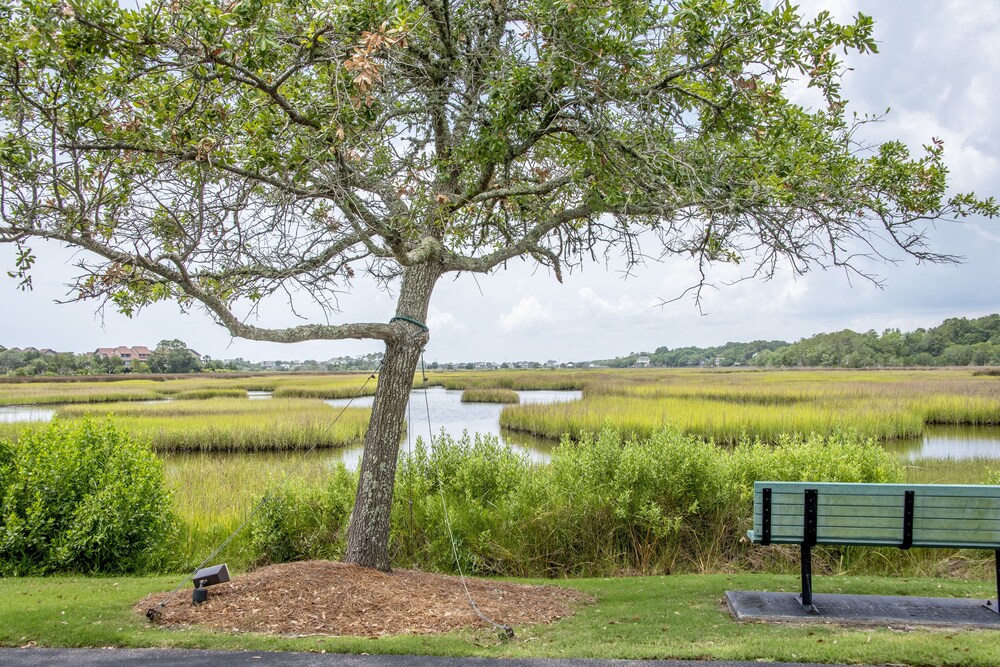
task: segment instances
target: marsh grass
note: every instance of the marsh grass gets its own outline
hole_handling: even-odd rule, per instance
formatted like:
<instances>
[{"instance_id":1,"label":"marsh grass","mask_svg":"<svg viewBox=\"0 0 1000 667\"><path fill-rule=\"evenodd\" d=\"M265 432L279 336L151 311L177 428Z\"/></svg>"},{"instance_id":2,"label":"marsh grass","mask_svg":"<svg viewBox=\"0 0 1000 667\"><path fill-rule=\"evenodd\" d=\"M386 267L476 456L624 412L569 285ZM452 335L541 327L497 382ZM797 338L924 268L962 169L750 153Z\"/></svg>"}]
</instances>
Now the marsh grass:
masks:
<instances>
[{"instance_id":1,"label":"marsh grass","mask_svg":"<svg viewBox=\"0 0 1000 667\"><path fill-rule=\"evenodd\" d=\"M105 382L0 384L0 405L48 405L78 403L104 403L122 401L133 401L154 400L161 397L159 383L145 380L111 383Z\"/></svg>"},{"instance_id":2,"label":"marsh grass","mask_svg":"<svg viewBox=\"0 0 1000 667\"><path fill-rule=\"evenodd\" d=\"M274 399L267 401L251 401L240 399L213 398L199 401L182 401L155 404L123 403L94 407L75 405L66 406L57 412L57 419L75 419L83 417L108 415L119 420L130 432L148 437L158 451L256 451L302 450L314 447L341 447L361 442L366 431L370 410L366 408L347 408L334 424L340 411L317 401L301 399Z\"/></svg>"},{"instance_id":3,"label":"marsh grass","mask_svg":"<svg viewBox=\"0 0 1000 667\"><path fill-rule=\"evenodd\" d=\"M507 389L492 389L468 389L462 392L461 402L466 403L485 403L516 404L520 403L520 399L519 395L516 391Z\"/></svg>"},{"instance_id":4,"label":"marsh grass","mask_svg":"<svg viewBox=\"0 0 1000 667\"><path fill-rule=\"evenodd\" d=\"M357 396L374 396L377 384L373 381L366 386L361 382L355 382L325 386L291 386L277 387L273 393L273 398L306 398L327 400L351 398Z\"/></svg>"},{"instance_id":5,"label":"marsh grass","mask_svg":"<svg viewBox=\"0 0 1000 667\"><path fill-rule=\"evenodd\" d=\"M907 482L922 484L1000 484L1000 460L979 458L949 459L940 459L922 458L905 464Z\"/></svg>"},{"instance_id":6,"label":"marsh grass","mask_svg":"<svg viewBox=\"0 0 1000 667\"><path fill-rule=\"evenodd\" d=\"M171 376L167 379L158 379L154 376L144 376L140 379L130 379L126 376L112 376L119 379L106 378L101 381L79 381L75 379L63 381L21 383L0 381L0 406L11 405L97 403L152 400L173 397L197 399L203 398L243 396L246 391L270 391L288 398L341 398L354 396L369 378L368 372L314 375L278 375L263 377L230 376L211 374L197 374L181 377ZM367 385L363 395L372 395L376 383L373 379Z\"/></svg>"},{"instance_id":7,"label":"marsh grass","mask_svg":"<svg viewBox=\"0 0 1000 667\"><path fill-rule=\"evenodd\" d=\"M937 395L915 401L914 408L922 416L925 423L930 424L993 425L1000 424L1000 400L992 397L969 395Z\"/></svg>"},{"instance_id":8,"label":"marsh grass","mask_svg":"<svg viewBox=\"0 0 1000 667\"><path fill-rule=\"evenodd\" d=\"M560 404L511 406L503 411L503 427L552 439L600 429L607 420L624 433L647 434L669 423L718 442L736 442L743 434L772 440L787 432L833 434L848 431L885 440L917 436L926 424L1000 424L1000 383L990 376L976 376L969 370L901 371L828 371L690 370L684 369L560 370L428 373L429 383L462 390L583 390L583 400ZM164 397L199 399L240 395L247 390L272 391L275 398L331 399L374 394L376 384L366 372L323 375L279 375L263 378L196 376L159 382L147 379L107 382L0 384L0 405L82 403L153 400ZM422 386L422 375L413 380Z\"/></svg>"},{"instance_id":9,"label":"marsh grass","mask_svg":"<svg viewBox=\"0 0 1000 667\"><path fill-rule=\"evenodd\" d=\"M851 432L863 438L889 439L895 437L915 437L921 433L924 424L917 413L909 411L880 409L864 405L753 403L677 398L646 399L627 396L594 396L576 402L524 405L505 408L499 421L502 427L552 438L567 434L574 438L587 431L595 431L608 424L629 435L644 437L667 425L675 425L685 432L698 435L731 445L748 436L773 442L785 434L821 433L829 435Z\"/></svg>"},{"instance_id":10,"label":"marsh grass","mask_svg":"<svg viewBox=\"0 0 1000 667\"><path fill-rule=\"evenodd\" d=\"M201 389L181 391L171 396L175 400L203 400L211 398L247 398L247 391L242 389L217 388L215 389Z\"/></svg>"},{"instance_id":11,"label":"marsh grass","mask_svg":"<svg viewBox=\"0 0 1000 667\"><path fill-rule=\"evenodd\" d=\"M1000 423L1000 384L990 378L974 377L970 371L726 371L638 369L634 370L573 372L545 371L537 373L546 383L570 385L583 389L583 400L557 404L512 406L504 409L501 419L502 427L550 438L597 430L607 422L625 434L646 435L670 423L686 431L730 445L746 435L772 441L786 433L820 433L830 435L847 432L883 440L918 437L926 424L990 425ZM520 388L531 384L529 373L492 376L488 374L452 374L438 379L448 387L475 387L512 385Z\"/></svg>"},{"instance_id":12,"label":"marsh grass","mask_svg":"<svg viewBox=\"0 0 1000 667\"><path fill-rule=\"evenodd\" d=\"M322 488L327 484L331 471L338 465L336 456L324 449L311 452L255 452L251 454L235 452L188 452L167 454L163 457L166 481L171 491L178 522L177 530L171 541L172 549L165 557L160 569L171 571L189 571L210 553L247 519L264 497L284 482L294 488ZM249 529L238 533L224 555L234 567L244 568L257 558Z\"/></svg>"},{"instance_id":13,"label":"marsh grass","mask_svg":"<svg viewBox=\"0 0 1000 667\"><path fill-rule=\"evenodd\" d=\"M377 382L377 376L373 377L374 373L358 372L341 373L308 375L277 375L272 378L255 378L251 380L242 380L236 384L241 388L253 391L272 391L276 397L295 398L311 398L326 399L352 397L362 391L361 395L373 395Z\"/></svg>"},{"instance_id":14,"label":"marsh grass","mask_svg":"<svg viewBox=\"0 0 1000 667\"><path fill-rule=\"evenodd\" d=\"M540 390L580 390L599 377L587 371L541 370L510 371L500 370L485 372L447 372L427 371L429 385L443 387L450 390L481 389Z\"/></svg>"}]
</instances>

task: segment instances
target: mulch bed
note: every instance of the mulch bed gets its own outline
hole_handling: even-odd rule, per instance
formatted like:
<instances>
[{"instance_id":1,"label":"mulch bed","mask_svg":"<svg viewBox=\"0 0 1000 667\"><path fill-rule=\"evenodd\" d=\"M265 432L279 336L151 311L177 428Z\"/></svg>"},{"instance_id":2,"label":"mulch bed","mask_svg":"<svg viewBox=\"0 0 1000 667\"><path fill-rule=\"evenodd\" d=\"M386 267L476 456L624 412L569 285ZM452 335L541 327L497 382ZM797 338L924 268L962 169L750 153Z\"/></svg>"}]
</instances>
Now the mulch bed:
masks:
<instances>
[{"instance_id":1,"label":"mulch bed","mask_svg":"<svg viewBox=\"0 0 1000 667\"><path fill-rule=\"evenodd\" d=\"M233 578L232 582L210 587L208 600L200 605L191 604L191 589L183 589L162 609L156 623L169 625L204 626L225 631L254 632L296 636L347 635L372 637L397 634L435 634L463 628L491 628L472 608L459 577L409 570L396 570L391 575L353 565L326 561L309 561L268 566ZM579 591L555 586L539 586L466 578L467 589L481 612L498 623L513 626L553 622L574 613L574 607L593 600ZM134 607L141 615L168 597L167 592L150 595Z\"/></svg>"}]
</instances>

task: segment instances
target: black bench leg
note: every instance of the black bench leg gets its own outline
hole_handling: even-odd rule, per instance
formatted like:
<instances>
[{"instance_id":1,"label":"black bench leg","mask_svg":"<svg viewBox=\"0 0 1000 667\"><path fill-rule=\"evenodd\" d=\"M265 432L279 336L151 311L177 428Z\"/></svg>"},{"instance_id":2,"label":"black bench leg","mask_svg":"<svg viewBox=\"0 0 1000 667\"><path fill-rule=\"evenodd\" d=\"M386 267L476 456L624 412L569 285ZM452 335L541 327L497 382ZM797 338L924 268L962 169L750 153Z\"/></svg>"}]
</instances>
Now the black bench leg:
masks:
<instances>
[{"instance_id":1,"label":"black bench leg","mask_svg":"<svg viewBox=\"0 0 1000 667\"><path fill-rule=\"evenodd\" d=\"M996 576L997 594L996 605L993 610L1000 615L1000 549L995 550L995 551L995 564Z\"/></svg>"},{"instance_id":2,"label":"black bench leg","mask_svg":"<svg viewBox=\"0 0 1000 667\"><path fill-rule=\"evenodd\" d=\"M812 592L811 546L807 544L801 544L801 593L799 600L802 605L809 613L818 614L818 609L813 605Z\"/></svg>"},{"instance_id":3,"label":"black bench leg","mask_svg":"<svg viewBox=\"0 0 1000 667\"><path fill-rule=\"evenodd\" d=\"M995 564L996 578L997 594L996 603L992 600L987 600L983 606L995 613L1000 614L1000 549L995 549Z\"/></svg>"}]
</instances>

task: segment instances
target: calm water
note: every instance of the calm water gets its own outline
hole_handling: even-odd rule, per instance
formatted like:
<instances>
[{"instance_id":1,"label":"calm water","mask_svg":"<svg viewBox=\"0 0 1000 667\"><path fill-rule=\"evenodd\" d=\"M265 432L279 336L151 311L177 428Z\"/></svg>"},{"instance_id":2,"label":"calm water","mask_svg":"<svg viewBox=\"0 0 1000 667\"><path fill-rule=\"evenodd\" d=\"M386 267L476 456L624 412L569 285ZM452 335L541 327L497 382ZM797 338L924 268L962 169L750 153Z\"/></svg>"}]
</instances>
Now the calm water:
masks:
<instances>
[{"instance_id":1,"label":"calm water","mask_svg":"<svg viewBox=\"0 0 1000 667\"><path fill-rule=\"evenodd\" d=\"M896 441L885 445L889 450L899 452L903 458L912 461L919 459L959 459L980 458L995 459L1000 458L1000 427L940 426L927 427L923 436L917 439Z\"/></svg>"},{"instance_id":2,"label":"calm water","mask_svg":"<svg viewBox=\"0 0 1000 667\"><path fill-rule=\"evenodd\" d=\"M526 435L503 431L499 428L499 418L503 404L461 403L462 391L431 387L426 390L420 389L411 392L407 421L409 427L408 436L401 445L401 450L406 451L415 445L418 436L427 442L431 432L436 438L442 431L459 438L466 430L470 435L477 433L494 435L515 451L526 452L533 462L548 462L554 442ZM182 477L181 470L193 466L200 466L210 470L222 461L236 457L251 457L261 464L261 471L287 471L294 467L300 476L316 475L340 461L349 469L355 470L360 466L363 446L332 449L320 449L310 452L222 453L189 453L163 454L169 476ZM546 403L579 400L583 393L579 391L519 391L521 404ZM354 399L338 399L325 401L337 410L343 407L371 407L373 396ZM428 406L431 418L428 424Z\"/></svg>"},{"instance_id":3,"label":"calm water","mask_svg":"<svg viewBox=\"0 0 1000 667\"><path fill-rule=\"evenodd\" d=\"M404 441L402 448L414 445L418 436L426 442L432 434L435 438L443 431L454 437L461 437L464 432L496 435L502 444L506 444L515 450L528 453L534 462L546 462L554 443L522 434L500 430L499 417L504 406L500 404L484 403L461 403L462 390L447 390L441 387L431 387L425 390L418 389L411 392L406 419L409 426L407 437L409 442ZM519 391L521 404L566 402L581 399L581 391ZM344 407L350 403L351 407L370 407L374 399L370 397L358 397L352 402L348 399L329 400L325 402L336 408ZM362 447L341 450L344 463L350 468L356 468L360 462Z\"/></svg>"},{"instance_id":4,"label":"calm water","mask_svg":"<svg viewBox=\"0 0 1000 667\"><path fill-rule=\"evenodd\" d=\"M49 422L53 417L56 410L46 408L19 406L5 406L0 408L0 423L31 422Z\"/></svg>"}]
</instances>

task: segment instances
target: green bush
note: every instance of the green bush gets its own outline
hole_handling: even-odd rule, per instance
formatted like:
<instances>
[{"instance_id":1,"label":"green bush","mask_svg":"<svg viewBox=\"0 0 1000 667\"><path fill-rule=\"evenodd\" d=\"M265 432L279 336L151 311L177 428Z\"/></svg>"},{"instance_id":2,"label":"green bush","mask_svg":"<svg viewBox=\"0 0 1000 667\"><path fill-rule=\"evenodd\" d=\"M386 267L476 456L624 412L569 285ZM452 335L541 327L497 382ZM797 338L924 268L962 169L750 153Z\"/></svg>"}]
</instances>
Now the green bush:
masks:
<instances>
[{"instance_id":1,"label":"green bush","mask_svg":"<svg viewBox=\"0 0 1000 667\"><path fill-rule=\"evenodd\" d=\"M465 434L457 440L442 432L435 440L433 450L421 438L411 455L402 455L397 473L391 528L392 557L395 562L410 566L450 571L455 569L455 556L452 550L452 535L463 571L484 574L505 574L511 571L511 560L520 558L519 554L498 547L500 536L510 530L516 530L527 481L536 473L526 456L499 444L495 436ZM445 519L445 504L451 524L450 534Z\"/></svg>"},{"instance_id":2,"label":"green bush","mask_svg":"<svg viewBox=\"0 0 1000 667\"><path fill-rule=\"evenodd\" d=\"M622 442L621 433L606 427L599 434L586 434L577 442L565 441L553 453L550 480L544 487L550 491L547 503L550 513L538 527L549 525L548 534L559 534L555 552L544 556L557 570L593 574L627 571L670 571L674 568L686 532L700 533L703 525L711 523L725 504L726 473L725 452L712 444L670 428L654 433L651 437Z\"/></svg>"},{"instance_id":3,"label":"green bush","mask_svg":"<svg viewBox=\"0 0 1000 667\"><path fill-rule=\"evenodd\" d=\"M162 465L146 442L137 440L110 422L101 423L85 420L68 425L54 424L43 430L25 433L17 442L0 442L0 573L12 575L40 574L62 571L105 573L142 570L161 546L173 523L169 494L165 491Z\"/></svg>"},{"instance_id":4,"label":"green bush","mask_svg":"<svg viewBox=\"0 0 1000 667\"><path fill-rule=\"evenodd\" d=\"M457 560L465 574L520 576L588 576L710 570L747 558L749 548L742 537L752 523L752 490L754 480L791 480L888 482L901 480L903 470L895 458L876 443L847 434L833 437L782 437L775 446L748 441L731 450L667 427L648 437L625 441L618 430L607 428L574 441L566 440L553 451L551 464L537 465L488 436L454 438L442 433L429 449L421 439L412 454L400 454L391 519L391 561L397 566L455 572ZM259 563L341 555L357 477L339 468L327 489L298 488L279 495L263 509L253 527Z\"/></svg>"},{"instance_id":5,"label":"green bush","mask_svg":"<svg viewBox=\"0 0 1000 667\"><path fill-rule=\"evenodd\" d=\"M338 559L343 553L349 516L354 503L357 476L339 463L331 471L331 479L325 488L299 485L269 492L266 501L252 523L250 541L254 565L259 566L274 563L313 559Z\"/></svg>"},{"instance_id":6,"label":"green bush","mask_svg":"<svg viewBox=\"0 0 1000 667\"><path fill-rule=\"evenodd\" d=\"M744 440L734 450L731 457L732 467L731 475L741 494L742 502L751 502L754 481L806 481L831 482L898 483L904 481L904 469L898 457L872 439L863 439L853 434L846 433L827 437L814 434L804 437L782 435L775 446L757 441Z\"/></svg>"}]
</instances>

